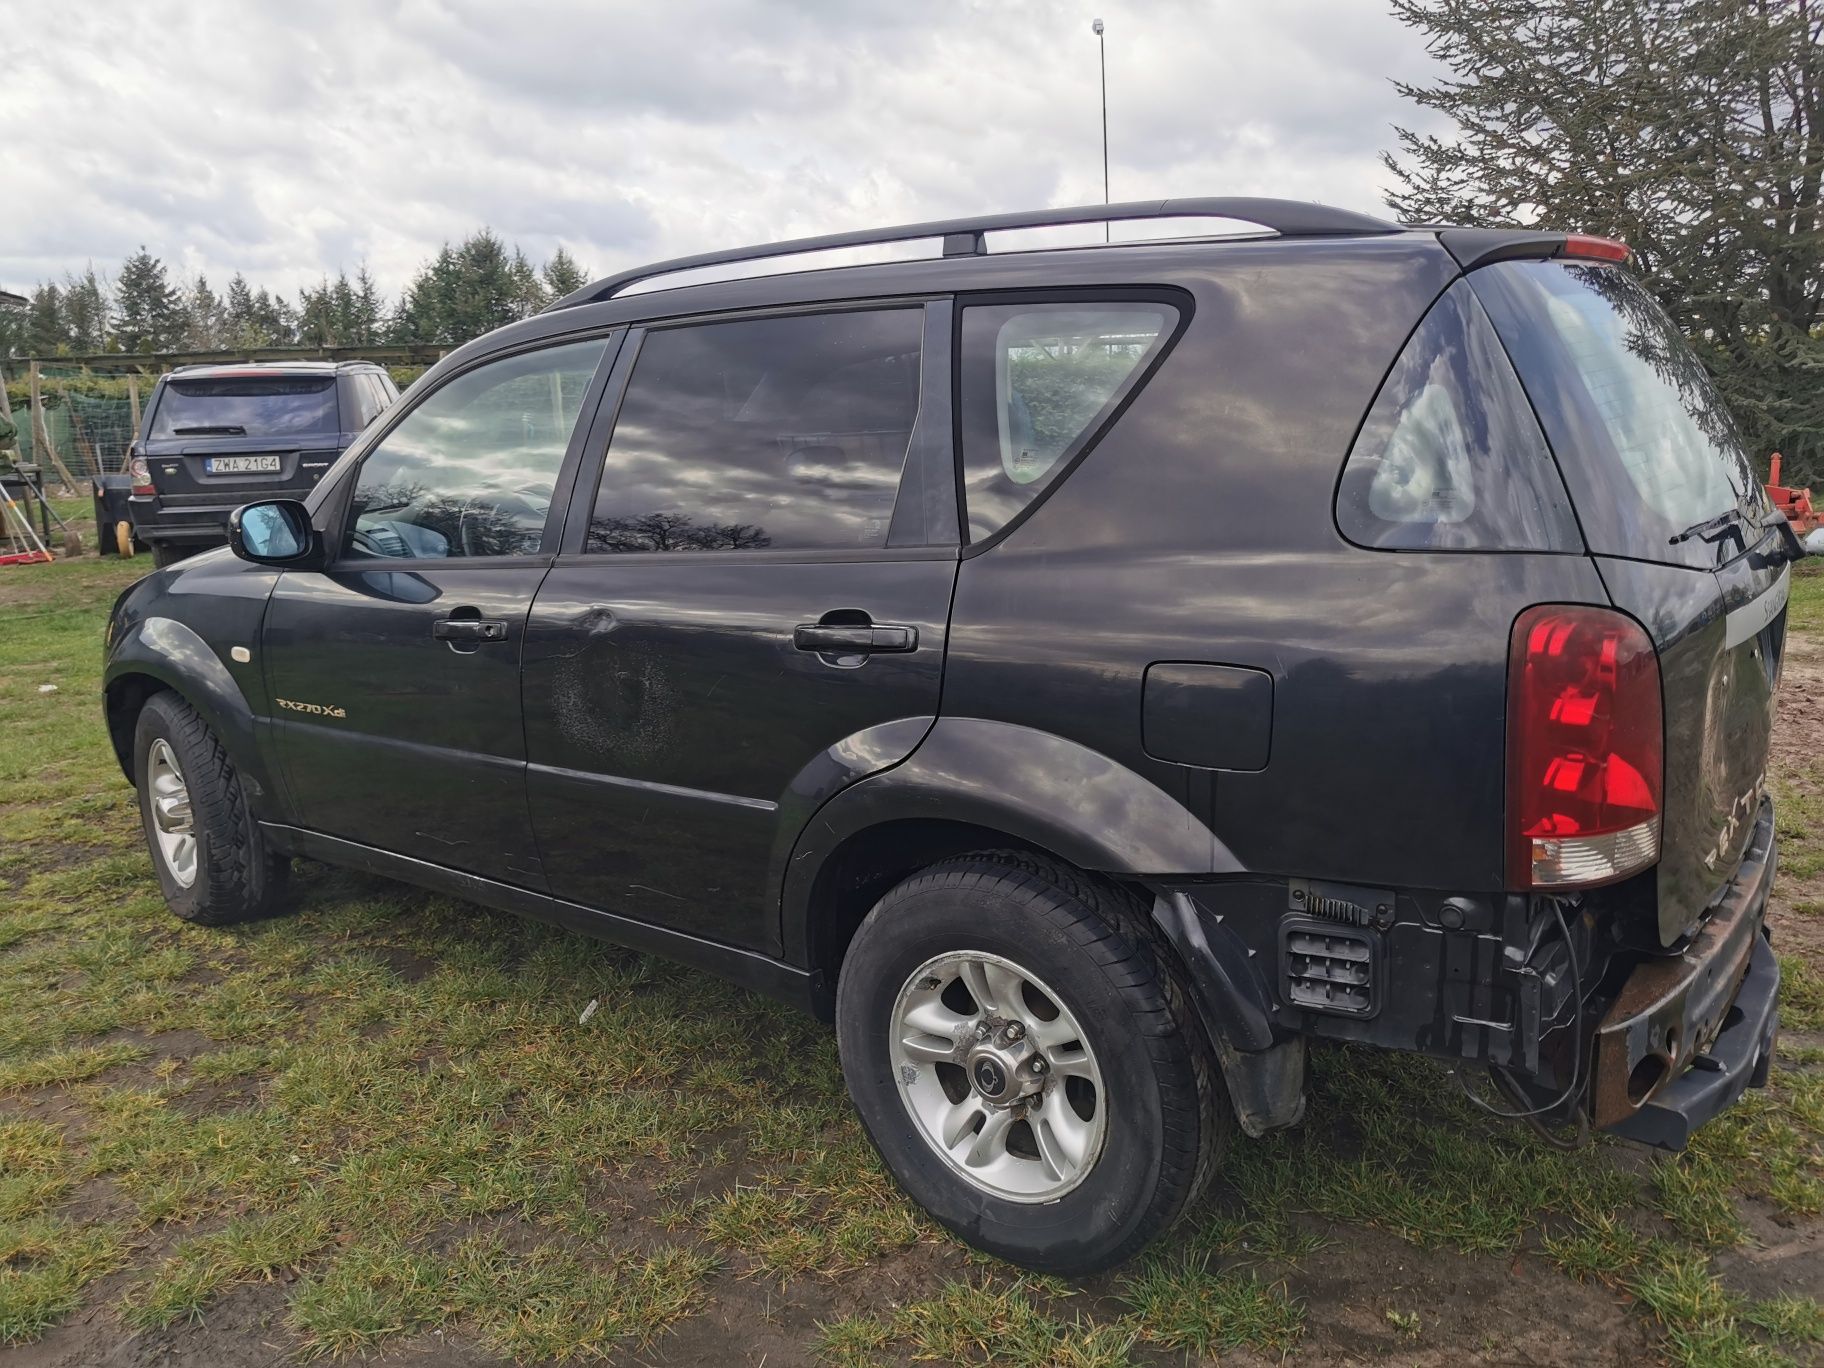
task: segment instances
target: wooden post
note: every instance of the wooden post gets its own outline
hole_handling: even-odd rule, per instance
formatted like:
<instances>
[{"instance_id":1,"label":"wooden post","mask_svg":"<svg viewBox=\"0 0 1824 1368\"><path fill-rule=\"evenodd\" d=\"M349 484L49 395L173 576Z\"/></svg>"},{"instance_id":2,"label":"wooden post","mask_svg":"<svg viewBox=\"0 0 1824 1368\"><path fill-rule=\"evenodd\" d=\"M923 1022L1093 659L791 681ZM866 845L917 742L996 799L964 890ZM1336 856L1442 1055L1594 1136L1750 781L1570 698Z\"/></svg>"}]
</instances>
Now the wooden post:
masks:
<instances>
[{"instance_id":1,"label":"wooden post","mask_svg":"<svg viewBox=\"0 0 1824 1368\"><path fill-rule=\"evenodd\" d=\"M0 368L0 416L4 416L9 422L13 419L13 413L10 406L10 401L6 392L6 384L4 368Z\"/></svg>"},{"instance_id":2,"label":"wooden post","mask_svg":"<svg viewBox=\"0 0 1824 1368\"><path fill-rule=\"evenodd\" d=\"M29 383L34 431L34 459L42 470L46 457L63 481L66 494L75 494L76 483L59 457L49 436L43 409L40 380L39 364L35 360L30 363Z\"/></svg>"},{"instance_id":3,"label":"wooden post","mask_svg":"<svg viewBox=\"0 0 1824 1368\"><path fill-rule=\"evenodd\" d=\"M138 439L141 415L139 391L136 374L128 373L128 394L130 406L131 430L130 442Z\"/></svg>"},{"instance_id":4,"label":"wooden post","mask_svg":"<svg viewBox=\"0 0 1824 1368\"><path fill-rule=\"evenodd\" d=\"M43 447L46 442L41 403L39 366L35 360L29 363L28 378L28 420L33 448L34 463L43 466Z\"/></svg>"}]
</instances>

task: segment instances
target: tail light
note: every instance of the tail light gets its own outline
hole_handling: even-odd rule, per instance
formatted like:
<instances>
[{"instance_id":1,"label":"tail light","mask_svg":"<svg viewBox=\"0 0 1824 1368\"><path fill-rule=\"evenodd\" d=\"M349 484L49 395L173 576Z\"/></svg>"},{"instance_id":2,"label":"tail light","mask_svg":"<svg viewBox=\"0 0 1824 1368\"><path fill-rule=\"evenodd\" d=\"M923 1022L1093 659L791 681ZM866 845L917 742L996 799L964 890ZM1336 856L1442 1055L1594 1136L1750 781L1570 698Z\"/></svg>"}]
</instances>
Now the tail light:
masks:
<instances>
[{"instance_id":1,"label":"tail light","mask_svg":"<svg viewBox=\"0 0 1824 1368\"><path fill-rule=\"evenodd\" d=\"M1657 861L1660 849L1664 738L1660 672L1656 650L1639 624L1611 609L1552 604L1527 610L1516 619L1510 644L1507 763L1510 885L1520 890L1588 886L1618 880Z\"/></svg>"},{"instance_id":2,"label":"tail light","mask_svg":"<svg viewBox=\"0 0 1824 1368\"><path fill-rule=\"evenodd\" d=\"M138 495L152 495L158 493L150 475L148 462L143 455L132 455L127 464L127 470L132 482L132 493Z\"/></svg>"}]
</instances>

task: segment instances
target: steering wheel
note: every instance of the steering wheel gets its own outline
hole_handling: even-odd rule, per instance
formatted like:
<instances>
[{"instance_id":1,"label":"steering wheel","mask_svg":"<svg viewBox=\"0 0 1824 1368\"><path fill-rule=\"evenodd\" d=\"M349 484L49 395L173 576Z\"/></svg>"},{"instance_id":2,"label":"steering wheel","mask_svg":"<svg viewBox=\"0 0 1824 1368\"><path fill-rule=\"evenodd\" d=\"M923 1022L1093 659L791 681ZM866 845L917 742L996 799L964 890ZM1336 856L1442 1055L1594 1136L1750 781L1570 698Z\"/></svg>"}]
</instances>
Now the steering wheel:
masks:
<instances>
[{"instance_id":1,"label":"steering wheel","mask_svg":"<svg viewBox=\"0 0 1824 1368\"><path fill-rule=\"evenodd\" d=\"M351 529L350 538L354 545L366 554L376 557L389 559L406 558L415 558L415 554L406 538L395 535L394 547L390 549L384 546L368 532L357 527Z\"/></svg>"}]
</instances>

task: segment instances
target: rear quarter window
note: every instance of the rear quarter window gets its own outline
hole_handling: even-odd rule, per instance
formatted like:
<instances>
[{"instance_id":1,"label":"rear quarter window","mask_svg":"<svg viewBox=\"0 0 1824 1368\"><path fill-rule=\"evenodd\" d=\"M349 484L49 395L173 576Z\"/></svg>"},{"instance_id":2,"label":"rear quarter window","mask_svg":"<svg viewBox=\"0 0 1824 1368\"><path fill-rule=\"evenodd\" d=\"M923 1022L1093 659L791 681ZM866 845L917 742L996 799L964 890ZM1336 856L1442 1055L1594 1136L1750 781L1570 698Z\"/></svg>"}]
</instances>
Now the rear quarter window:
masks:
<instances>
[{"instance_id":1,"label":"rear quarter window","mask_svg":"<svg viewBox=\"0 0 1824 1368\"><path fill-rule=\"evenodd\" d=\"M961 312L961 397L963 493L970 539L977 542L995 533L1037 499L1072 463L1141 380L1178 325L1179 309L1168 303L1151 300L967 305Z\"/></svg>"},{"instance_id":2,"label":"rear quarter window","mask_svg":"<svg viewBox=\"0 0 1824 1368\"><path fill-rule=\"evenodd\" d=\"M1574 551L1582 548L1569 500L1539 426L1489 320L1466 283L1459 280L1437 301L1403 348L1368 413L1343 470L1335 503L1338 528L1352 543L1376 549L1448 551Z\"/></svg>"}]
</instances>

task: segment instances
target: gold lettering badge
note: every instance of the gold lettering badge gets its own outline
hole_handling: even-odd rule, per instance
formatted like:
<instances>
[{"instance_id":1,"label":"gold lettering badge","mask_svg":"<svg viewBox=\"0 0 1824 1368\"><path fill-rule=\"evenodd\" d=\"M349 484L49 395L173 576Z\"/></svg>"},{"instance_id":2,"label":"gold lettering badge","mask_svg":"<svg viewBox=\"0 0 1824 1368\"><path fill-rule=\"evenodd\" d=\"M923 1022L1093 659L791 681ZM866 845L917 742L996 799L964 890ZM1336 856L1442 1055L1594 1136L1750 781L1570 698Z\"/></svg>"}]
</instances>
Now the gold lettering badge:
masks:
<instances>
[{"instance_id":1,"label":"gold lettering badge","mask_svg":"<svg viewBox=\"0 0 1824 1368\"><path fill-rule=\"evenodd\" d=\"M277 697L276 702L283 708L308 714L338 719L346 718L346 709L336 706L299 702Z\"/></svg>"}]
</instances>

